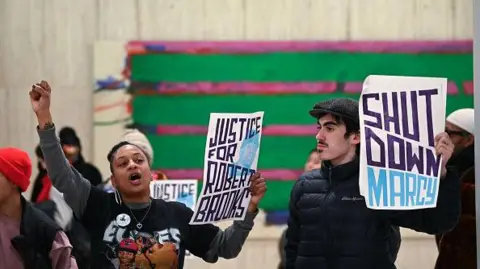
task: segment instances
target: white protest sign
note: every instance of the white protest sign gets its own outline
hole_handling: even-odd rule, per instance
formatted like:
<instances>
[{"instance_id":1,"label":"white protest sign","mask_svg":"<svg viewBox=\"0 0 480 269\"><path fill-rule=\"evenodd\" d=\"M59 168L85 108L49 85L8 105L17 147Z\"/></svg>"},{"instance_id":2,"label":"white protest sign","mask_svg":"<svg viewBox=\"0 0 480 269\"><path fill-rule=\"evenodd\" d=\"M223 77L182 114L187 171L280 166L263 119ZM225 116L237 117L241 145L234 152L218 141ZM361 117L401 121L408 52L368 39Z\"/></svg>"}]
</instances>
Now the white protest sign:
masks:
<instances>
[{"instance_id":1,"label":"white protest sign","mask_svg":"<svg viewBox=\"0 0 480 269\"><path fill-rule=\"evenodd\" d=\"M193 210L195 209L197 193L197 180L193 179L176 179L174 180L155 180L151 181L150 186L150 191L152 199L161 199L167 201L175 201L180 202L184 204L188 207Z\"/></svg>"},{"instance_id":2,"label":"white protest sign","mask_svg":"<svg viewBox=\"0 0 480 269\"><path fill-rule=\"evenodd\" d=\"M195 179L178 179L173 180L155 180L151 181L150 186L150 194L153 199L161 199L167 201L173 201L180 202L184 204L191 209L194 210L196 205L197 191L197 185L198 181ZM185 257L193 257L189 251L185 251Z\"/></svg>"},{"instance_id":3,"label":"white protest sign","mask_svg":"<svg viewBox=\"0 0 480 269\"><path fill-rule=\"evenodd\" d=\"M249 189L250 184L249 179L256 172L262 131L263 117L264 111L246 114L234 113L214 113L210 114L204 161L203 180L203 187L194 214L189 224L198 224L211 223L226 220L243 220L251 197Z\"/></svg>"},{"instance_id":4,"label":"white protest sign","mask_svg":"<svg viewBox=\"0 0 480 269\"><path fill-rule=\"evenodd\" d=\"M366 206L372 209L395 210L406 210L430 208L436 207L439 187L439 178L441 171L441 156L436 155L434 145L434 137L444 131L445 125L447 79L441 78L390 76L383 76L371 75L364 80L363 88L359 103L359 114L361 139L360 162L360 174L359 185L361 194L365 197Z\"/></svg>"}]
</instances>

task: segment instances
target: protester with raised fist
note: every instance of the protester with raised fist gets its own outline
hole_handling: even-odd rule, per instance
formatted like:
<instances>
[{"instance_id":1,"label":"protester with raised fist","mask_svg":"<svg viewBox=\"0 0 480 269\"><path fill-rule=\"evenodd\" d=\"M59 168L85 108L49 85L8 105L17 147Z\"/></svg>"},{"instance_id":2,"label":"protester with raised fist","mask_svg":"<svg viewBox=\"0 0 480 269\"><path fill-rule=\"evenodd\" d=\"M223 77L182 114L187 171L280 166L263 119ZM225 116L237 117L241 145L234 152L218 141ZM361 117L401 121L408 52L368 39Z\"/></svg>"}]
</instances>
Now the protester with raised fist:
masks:
<instances>
[{"instance_id":1,"label":"protester with raised fist","mask_svg":"<svg viewBox=\"0 0 480 269\"><path fill-rule=\"evenodd\" d=\"M162 200L150 198L150 184L152 173L146 154L141 148L127 141L123 141L114 146L108 155L111 173L111 180L116 192L110 193L94 187L73 168L67 162L55 132L55 126L50 113L51 89L47 82L43 81L32 86L30 93L31 104L38 121L38 133L48 172L54 186L62 192L67 202L89 232L91 236L92 257L93 261L92 268L118 268L129 260L131 267L145 265L146 261L151 268L183 268L185 250L213 264L220 257L228 259L237 257L253 225L253 221L258 211L257 207L266 192L266 183L259 173L251 177L251 197L246 216L243 221L236 221L224 231L211 224L195 225L188 224L194 212L180 202L166 202ZM136 246L129 240L130 249L138 249L131 260L124 249L119 248L125 238L134 240Z\"/></svg>"}]
</instances>

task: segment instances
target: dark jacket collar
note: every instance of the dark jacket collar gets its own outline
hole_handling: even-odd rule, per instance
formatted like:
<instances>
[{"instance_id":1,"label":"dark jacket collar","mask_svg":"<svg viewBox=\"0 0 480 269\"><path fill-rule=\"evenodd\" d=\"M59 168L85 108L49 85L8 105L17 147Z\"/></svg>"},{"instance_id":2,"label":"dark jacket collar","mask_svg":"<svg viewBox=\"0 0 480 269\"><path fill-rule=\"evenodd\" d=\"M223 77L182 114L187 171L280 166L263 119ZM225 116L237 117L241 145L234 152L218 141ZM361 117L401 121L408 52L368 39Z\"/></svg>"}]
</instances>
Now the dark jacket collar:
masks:
<instances>
[{"instance_id":1,"label":"dark jacket collar","mask_svg":"<svg viewBox=\"0 0 480 269\"><path fill-rule=\"evenodd\" d=\"M21 195L21 201L22 215L20 223L20 235L17 236L11 239L12 246L17 250L25 264L25 268L51 268L51 262L49 256L49 254L54 237L56 233L60 228L42 212L35 208Z\"/></svg>"},{"instance_id":2,"label":"dark jacket collar","mask_svg":"<svg viewBox=\"0 0 480 269\"><path fill-rule=\"evenodd\" d=\"M359 171L359 160L357 156L355 159L347 163L337 166L333 166L330 161L324 161L321 168L322 174L332 182L339 181L347 180L353 177L358 175Z\"/></svg>"},{"instance_id":3,"label":"dark jacket collar","mask_svg":"<svg viewBox=\"0 0 480 269\"><path fill-rule=\"evenodd\" d=\"M27 268L31 268L35 264L33 263L35 256L35 252L29 244L26 233L26 228L27 220L29 219L29 215L31 214L28 202L25 199L21 194L21 206L22 214L20 224L20 234L17 236L11 239L12 246L15 248L22 258Z\"/></svg>"},{"instance_id":4,"label":"dark jacket collar","mask_svg":"<svg viewBox=\"0 0 480 269\"><path fill-rule=\"evenodd\" d=\"M25 216L28 215L29 215L29 204L23 196L24 195L20 195L21 211L20 230L20 235L25 234L26 229L25 227L26 223L26 219Z\"/></svg>"}]
</instances>

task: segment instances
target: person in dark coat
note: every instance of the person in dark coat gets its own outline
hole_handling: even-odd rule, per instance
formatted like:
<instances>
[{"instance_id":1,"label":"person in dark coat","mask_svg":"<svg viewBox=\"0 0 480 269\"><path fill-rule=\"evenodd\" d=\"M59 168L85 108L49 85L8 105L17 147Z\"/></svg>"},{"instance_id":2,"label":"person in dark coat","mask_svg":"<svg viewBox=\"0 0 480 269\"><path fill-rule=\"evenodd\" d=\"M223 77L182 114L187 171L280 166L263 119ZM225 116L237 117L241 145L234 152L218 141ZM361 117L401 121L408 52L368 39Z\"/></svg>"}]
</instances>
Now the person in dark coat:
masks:
<instances>
[{"instance_id":1,"label":"person in dark coat","mask_svg":"<svg viewBox=\"0 0 480 269\"><path fill-rule=\"evenodd\" d=\"M31 198L31 202L34 203L35 208L40 210L53 220L55 220L55 215L58 211L56 203L52 200L50 195L53 187L52 182L48 175L43 153L39 145L35 148L35 152L37 159L37 164L39 172L35 180ZM73 218L69 223L69 227L64 229L73 247L72 254L75 258L79 269L86 269L90 267L90 244L88 232L84 228L77 219Z\"/></svg>"},{"instance_id":2,"label":"person in dark coat","mask_svg":"<svg viewBox=\"0 0 480 269\"><path fill-rule=\"evenodd\" d=\"M473 165L471 168L465 171L461 179L462 183L462 190L461 194L462 198L462 213L459 221L456 227L452 230L442 235L439 245L439 255L435 265L435 269L449 269L453 268L472 269L477 269L477 261L476 252L477 248L476 241L476 223L475 200L475 170Z\"/></svg>"},{"instance_id":3,"label":"person in dark coat","mask_svg":"<svg viewBox=\"0 0 480 269\"><path fill-rule=\"evenodd\" d=\"M462 189L461 194L462 210L459 222L453 230L445 234L440 234L436 235L436 240L439 251L439 255L436 262L435 269L447 269L452 268L473 269L477 268L476 245L476 223L475 200L474 143L475 124L474 121L474 109L468 108L453 111L447 118L446 123L446 130L455 145L455 151L448 164L456 167L461 176Z\"/></svg>"},{"instance_id":4,"label":"person in dark coat","mask_svg":"<svg viewBox=\"0 0 480 269\"><path fill-rule=\"evenodd\" d=\"M359 268L377 269L396 268L394 264L398 245L391 243L393 227L403 227L430 234L444 233L452 229L458 221L460 212L460 181L455 169L445 165L452 155L454 146L446 133L436 134L435 139L435 149L437 154L442 156L440 182L437 204L435 208L416 210L373 210L366 207L365 200L359 190L359 148L360 140L358 101L346 98L340 98L317 103L309 113L317 120L318 132L316 136L317 146L322 162L322 167L303 174L297 181L292 189L289 208L290 214L286 236L287 242L285 248L286 258L285 269L336 269Z\"/></svg>"},{"instance_id":5,"label":"person in dark coat","mask_svg":"<svg viewBox=\"0 0 480 269\"><path fill-rule=\"evenodd\" d=\"M90 181L92 186L97 186L101 184L103 180L102 176L98 168L91 164L86 162L82 154L82 149L80 140L76 133L74 129L70 127L65 127L60 130L59 134L60 142L63 148L65 155L69 161L80 174Z\"/></svg>"}]
</instances>

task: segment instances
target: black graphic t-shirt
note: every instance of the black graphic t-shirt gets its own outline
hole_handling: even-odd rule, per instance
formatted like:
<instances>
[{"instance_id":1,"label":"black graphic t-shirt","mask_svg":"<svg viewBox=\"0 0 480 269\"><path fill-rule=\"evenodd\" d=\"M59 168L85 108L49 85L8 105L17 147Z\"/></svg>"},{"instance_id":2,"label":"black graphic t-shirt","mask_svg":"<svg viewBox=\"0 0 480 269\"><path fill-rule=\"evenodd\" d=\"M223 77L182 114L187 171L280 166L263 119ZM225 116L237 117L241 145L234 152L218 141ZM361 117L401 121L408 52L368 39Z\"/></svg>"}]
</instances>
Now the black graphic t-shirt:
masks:
<instances>
[{"instance_id":1,"label":"black graphic t-shirt","mask_svg":"<svg viewBox=\"0 0 480 269\"><path fill-rule=\"evenodd\" d=\"M188 225L193 211L180 202L167 202L157 199L153 200L149 207L135 210L116 203L113 193L106 193L96 188L91 188L89 199L81 220L86 229L90 232L93 261L92 268L105 269L183 269L185 250L189 250L194 255L201 258L205 255L218 232L219 228L213 225ZM137 219L142 225L137 225Z\"/></svg>"}]
</instances>

